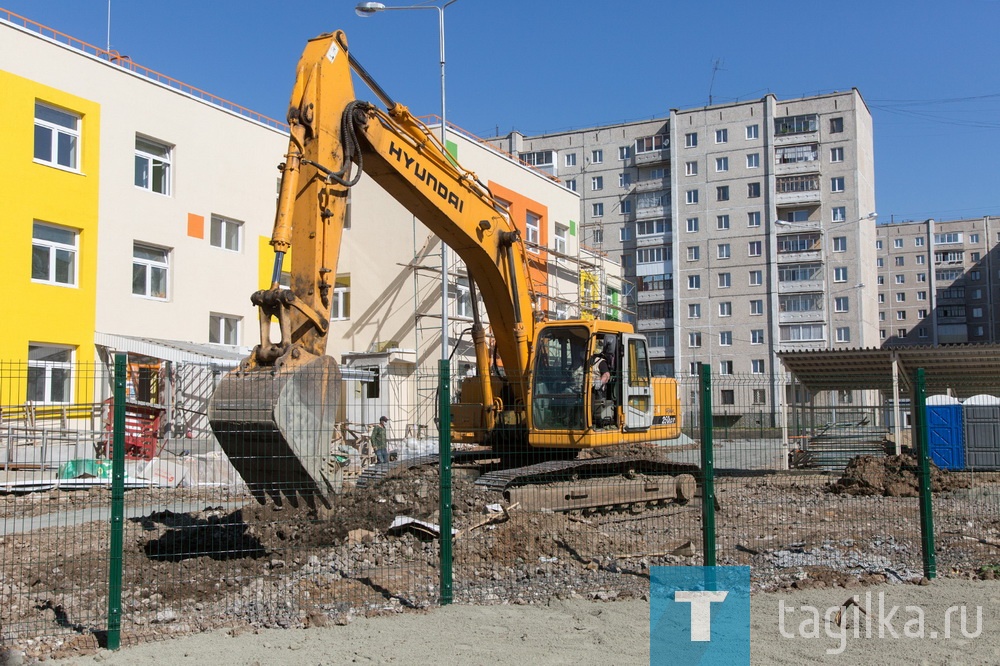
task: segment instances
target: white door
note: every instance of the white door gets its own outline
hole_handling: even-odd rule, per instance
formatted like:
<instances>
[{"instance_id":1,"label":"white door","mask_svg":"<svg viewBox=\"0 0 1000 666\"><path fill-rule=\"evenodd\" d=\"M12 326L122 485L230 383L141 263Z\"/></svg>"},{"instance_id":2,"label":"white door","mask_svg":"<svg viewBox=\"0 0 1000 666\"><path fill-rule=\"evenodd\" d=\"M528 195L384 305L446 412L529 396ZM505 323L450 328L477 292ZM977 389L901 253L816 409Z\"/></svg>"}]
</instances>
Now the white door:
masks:
<instances>
[{"instance_id":1,"label":"white door","mask_svg":"<svg viewBox=\"0 0 1000 666\"><path fill-rule=\"evenodd\" d=\"M653 415L653 400L650 368L645 337L640 335L623 334L624 350L622 376L623 386L622 397L626 431L646 430L652 425Z\"/></svg>"}]
</instances>

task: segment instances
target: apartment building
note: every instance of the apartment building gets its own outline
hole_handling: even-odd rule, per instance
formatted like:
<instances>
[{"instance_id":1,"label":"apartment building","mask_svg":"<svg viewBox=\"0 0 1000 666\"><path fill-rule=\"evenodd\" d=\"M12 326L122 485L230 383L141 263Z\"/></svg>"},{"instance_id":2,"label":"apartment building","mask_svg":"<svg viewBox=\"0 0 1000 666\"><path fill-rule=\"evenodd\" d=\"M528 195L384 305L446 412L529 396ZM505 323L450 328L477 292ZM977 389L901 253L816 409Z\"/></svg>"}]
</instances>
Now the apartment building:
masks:
<instances>
[{"instance_id":1,"label":"apartment building","mask_svg":"<svg viewBox=\"0 0 1000 666\"><path fill-rule=\"evenodd\" d=\"M699 363L710 363L716 373L779 377L776 352L781 349L818 349L877 345L874 166L871 116L858 90L846 92L782 101L771 95L754 101L672 111L667 118L527 137L516 133L493 141L562 180L564 186L581 194L582 242L620 258L625 282L621 300L623 315L650 338L654 369L658 374L694 374ZM765 404L775 407L778 378Z\"/></svg>"},{"instance_id":2,"label":"apartment building","mask_svg":"<svg viewBox=\"0 0 1000 666\"><path fill-rule=\"evenodd\" d=\"M8 194L2 219L8 241L0 251L11 291L19 296L8 305L9 329L0 341L0 360L30 362L28 395L3 394L1 402L67 403L75 400L73 363L98 360L103 350L126 351L143 364L195 355L203 361L231 365L258 342L257 313L248 296L271 283L273 253L268 243L274 218L279 172L288 143L285 125L16 15L0 11L0 123L5 128L0 175ZM364 176L354 188L334 289L329 354L350 361L352 353L382 354L381 363L400 363L403 371L436 361L441 353L441 271L439 239L370 178ZM550 317L580 317L581 268L596 263L579 252L578 196L549 177L454 129L449 135L450 150L508 205L514 222L530 242L532 281L540 312ZM450 341L464 350L462 333L471 323L469 278L453 251L448 269ZM287 88L273 93L287 99Z\"/></svg>"},{"instance_id":3,"label":"apartment building","mask_svg":"<svg viewBox=\"0 0 1000 666\"><path fill-rule=\"evenodd\" d=\"M997 254L1000 243L1000 218L985 216L980 218L945 221L904 222L880 225L877 229L878 303L879 336L883 346L952 344L957 343L996 343L1000 338L1000 323L996 314L1000 305L1000 275Z\"/></svg>"},{"instance_id":4,"label":"apartment building","mask_svg":"<svg viewBox=\"0 0 1000 666\"><path fill-rule=\"evenodd\" d=\"M670 276L666 266L671 252L670 199L670 150L667 118L553 133L528 137L517 132L490 140L497 146L561 181L564 187L580 195L581 244L603 260L621 267L622 286L604 285L600 295L603 317L635 322L641 313L647 320L648 310L656 310L656 314L667 307ZM646 330L654 374L672 375L673 330L666 327ZM654 299L644 298L640 314L639 289ZM636 257L648 260L640 268ZM654 263L661 270L652 273Z\"/></svg>"}]
</instances>

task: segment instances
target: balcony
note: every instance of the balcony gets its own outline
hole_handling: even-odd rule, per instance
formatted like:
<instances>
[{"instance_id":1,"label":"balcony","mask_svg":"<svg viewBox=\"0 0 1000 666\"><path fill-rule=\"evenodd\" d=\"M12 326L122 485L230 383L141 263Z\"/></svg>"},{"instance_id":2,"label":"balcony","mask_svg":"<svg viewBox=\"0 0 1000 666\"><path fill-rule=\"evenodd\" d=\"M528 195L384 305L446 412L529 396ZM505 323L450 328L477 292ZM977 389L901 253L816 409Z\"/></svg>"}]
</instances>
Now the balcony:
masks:
<instances>
[{"instance_id":1,"label":"balcony","mask_svg":"<svg viewBox=\"0 0 1000 666\"><path fill-rule=\"evenodd\" d=\"M783 281L778 283L778 293L797 293L806 292L825 291L823 279L817 280L809 280Z\"/></svg>"},{"instance_id":2,"label":"balcony","mask_svg":"<svg viewBox=\"0 0 1000 666\"><path fill-rule=\"evenodd\" d=\"M819 203L821 198L819 174L814 173L809 174L784 176L776 178L776 206L784 206L805 203Z\"/></svg>"},{"instance_id":3,"label":"balcony","mask_svg":"<svg viewBox=\"0 0 1000 666\"><path fill-rule=\"evenodd\" d=\"M641 332L648 331L653 331L666 330L668 327L666 318L656 318L654 319L641 319L637 320L636 327L637 331Z\"/></svg>"},{"instance_id":4,"label":"balcony","mask_svg":"<svg viewBox=\"0 0 1000 666\"><path fill-rule=\"evenodd\" d=\"M822 256L821 248L813 250L794 252L778 252L776 260L780 263L792 262L797 263L807 261L816 261L821 260Z\"/></svg>"},{"instance_id":5,"label":"balcony","mask_svg":"<svg viewBox=\"0 0 1000 666\"><path fill-rule=\"evenodd\" d=\"M661 217L667 217L670 213L670 206L668 205L649 206L649 207L636 208L635 219L638 220L643 220Z\"/></svg>"},{"instance_id":6,"label":"balcony","mask_svg":"<svg viewBox=\"0 0 1000 666\"><path fill-rule=\"evenodd\" d=\"M667 190L670 186L670 178L654 178L650 179L640 180L635 183L635 193L662 190Z\"/></svg>"},{"instance_id":7,"label":"balcony","mask_svg":"<svg viewBox=\"0 0 1000 666\"><path fill-rule=\"evenodd\" d=\"M822 323L824 320L824 312L821 310L812 310L810 311L801 311L779 312L778 317L779 324L800 323Z\"/></svg>"},{"instance_id":8,"label":"balcony","mask_svg":"<svg viewBox=\"0 0 1000 666\"><path fill-rule=\"evenodd\" d=\"M651 290L647 291L639 291L637 294L637 303L661 302L666 299L666 290Z\"/></svg>"},{"instance_id":9,"label":"balcony","mask_svg":"<svg viewBox=\"0 0 1000 666\"><path fill-rule=\"evenodd\" d=\"M635 154L632 161L634 166L643 166L663 162L668 162L670 158L670 152L668 147L663 149L643 152Z\"/></svg>"}]
</instances>

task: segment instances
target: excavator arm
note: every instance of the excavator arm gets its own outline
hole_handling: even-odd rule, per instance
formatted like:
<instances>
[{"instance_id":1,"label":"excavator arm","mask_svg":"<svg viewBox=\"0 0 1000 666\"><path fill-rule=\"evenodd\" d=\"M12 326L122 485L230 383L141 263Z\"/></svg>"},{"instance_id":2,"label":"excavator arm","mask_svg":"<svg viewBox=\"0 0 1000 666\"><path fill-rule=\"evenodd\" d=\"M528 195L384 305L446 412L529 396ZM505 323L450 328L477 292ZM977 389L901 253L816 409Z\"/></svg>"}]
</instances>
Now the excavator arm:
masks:
<instances>
[{"instance_id":1,"label":"excavator arm","mask_svg":"<svg viewBox=\"0 0 1000 666\"><path fill-rule=\"evenodd\" d=\"M260 310L261 342L239 368L223 379L209 404L209 420L226 454L260 500L265 492L275 498L330 494L337 484L328 477L327 459L341 376L332 357L326 356L332 295L349 189L365 172L462 257L485 303L505 377L516 403L525 405L529 388L528 371L535 312L528 282L524 244L507 211L471 173L460 168L437 138L403 106L392 101L348 53L346 38L341 31L311 39L300 59L288 113L289 136L271 242L275 255L270 288L255 292L250 299ZM500 405L491 383L486 337L477 316L473 332L484 413L482 423L491 428ZM388 112L355 99L351 75L353 68L387 105ZM288 252L294 248L289 289L278 285ZM281 340L271 341L271 320L277 320Z\"/></svg>"}]
</instances>

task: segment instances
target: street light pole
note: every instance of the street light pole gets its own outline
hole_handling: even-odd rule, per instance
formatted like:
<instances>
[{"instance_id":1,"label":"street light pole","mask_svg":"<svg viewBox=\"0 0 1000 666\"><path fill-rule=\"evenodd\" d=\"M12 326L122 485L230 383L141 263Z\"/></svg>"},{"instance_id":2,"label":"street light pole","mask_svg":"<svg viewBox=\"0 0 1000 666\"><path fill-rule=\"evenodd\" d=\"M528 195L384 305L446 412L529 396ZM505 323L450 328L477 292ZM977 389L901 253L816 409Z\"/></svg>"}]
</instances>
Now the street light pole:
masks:
<instances>
[{"instance_id":1,"label":"street light pole","mask_svg":"<svg viewBox=\"0 0 1000 666\"><path fill-rule=\"evenodd\" d=\"M445 33L444 10L459 0L449 0L441 5L399 6L387 6L380 2L361 2L356 7L356 13L363 18L382 11L403 10L417 10L432 9L438 11L441 113L440 141L443 148L447 154L445 71L446 66L445 51ZM442 342L441 356L442 360L449 360L449 296L448 265L448 247L441 238L441 296L442 318L441 330Z\"/></svg>"}]
</instances>

